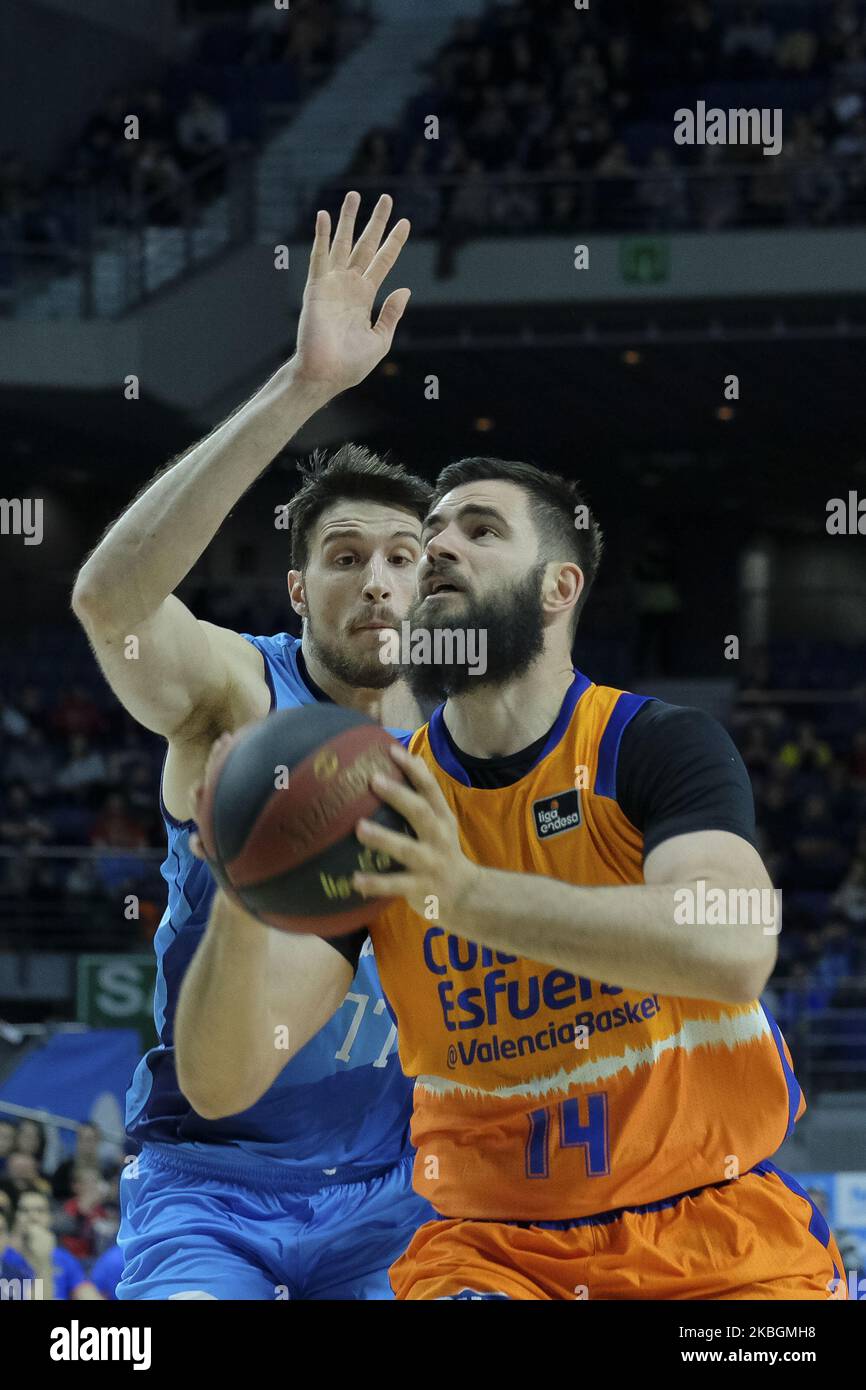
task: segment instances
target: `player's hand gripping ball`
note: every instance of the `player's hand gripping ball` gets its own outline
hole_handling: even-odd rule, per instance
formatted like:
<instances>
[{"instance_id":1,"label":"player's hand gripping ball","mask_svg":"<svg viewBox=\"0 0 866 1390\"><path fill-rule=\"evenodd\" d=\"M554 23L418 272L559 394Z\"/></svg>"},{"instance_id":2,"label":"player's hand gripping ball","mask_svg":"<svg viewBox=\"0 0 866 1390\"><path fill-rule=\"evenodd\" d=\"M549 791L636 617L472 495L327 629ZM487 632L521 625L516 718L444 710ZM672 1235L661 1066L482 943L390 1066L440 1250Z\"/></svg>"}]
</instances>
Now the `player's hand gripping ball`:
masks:
<instances>
[{"instance_id":1,"label":"player's hand gripping ball","mask_svg":"<svg viewBox=\"0 0 866 1390\"><path fill-rule=\"evenodd\" d=\"M387 854L404 869L384 874L358 870L353 879L355 888L368 897L401 895L417 915L436 922L459 934L461 926L471 925L471 912L485 900L487 870L470 860L463 850L457 821L433 772L422 758L411 754L395 741L389 748L392 765L389 776L376 772L371 785L393 811L405 820L407 833L399 834L375 818L361 820L356 829L359 841L373 851Z\"/></svg>"}]
</instances>

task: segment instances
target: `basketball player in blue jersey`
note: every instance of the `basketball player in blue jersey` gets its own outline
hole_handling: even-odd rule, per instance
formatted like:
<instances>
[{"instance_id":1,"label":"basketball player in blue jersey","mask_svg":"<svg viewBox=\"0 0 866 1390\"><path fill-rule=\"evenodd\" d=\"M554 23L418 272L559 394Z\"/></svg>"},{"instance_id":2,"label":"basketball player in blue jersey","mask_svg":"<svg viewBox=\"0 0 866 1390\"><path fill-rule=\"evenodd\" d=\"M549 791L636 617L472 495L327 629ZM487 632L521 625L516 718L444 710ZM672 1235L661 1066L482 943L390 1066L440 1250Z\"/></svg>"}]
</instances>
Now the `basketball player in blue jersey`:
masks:
<instances>
[{"instance_id":1,"label":"basketball player in blue jersey","mask_svg":"<svg viewBox=\"0 0 866 1390\"><path fill-rule=\"evenodd\" d=\"M205 930L215 886L208 868L190 854L192 788L200 782L213 738L279 708L332 699L399 729L420 722L414 700L379 658L381 630L397 627L410 604L429 489L422 481L348 444L329 461L317 455L303 487L285 510L293 567L288 576L290 602L303 622L303 638L246 636L197 620L175 593L236 502L315 411L366 376L385 356L409 296L405 289L390 293L373 322L373 301L409 234L405 219L384 236L392 201L381 197L360 237L353 239L359 195L348 194L332 241L328 214L319 212L294 357L228 420L157 477L110 529L78 575L72 602L112 690L136 720L168 741L160 795L168 839L168 905L155 941L158 963L155 1015L160 1042L141 1061L127 1099L128 1134L142 1149L122 1180L122 1299L371 1299L391 1297L386 1271L430 1211L412 1191L408 1129L412 1092L399 1067L392 1026L369 948L358 957L358 943L247 930ZM249 1038L234 1017L232 979L261 966L270 990L261 998L257 1030L268 1038L269 1085L252 1084L248 1058ZM319 1003L326 998L329 1021L286 1066L289 1052L279 1049L289 982L301 978ZM326 964L337 951L351 960L351 987ZM175 1025L182 983L185 1006ZM227 983L213 963L228 964Z\"/></svg>"}]
</instances>

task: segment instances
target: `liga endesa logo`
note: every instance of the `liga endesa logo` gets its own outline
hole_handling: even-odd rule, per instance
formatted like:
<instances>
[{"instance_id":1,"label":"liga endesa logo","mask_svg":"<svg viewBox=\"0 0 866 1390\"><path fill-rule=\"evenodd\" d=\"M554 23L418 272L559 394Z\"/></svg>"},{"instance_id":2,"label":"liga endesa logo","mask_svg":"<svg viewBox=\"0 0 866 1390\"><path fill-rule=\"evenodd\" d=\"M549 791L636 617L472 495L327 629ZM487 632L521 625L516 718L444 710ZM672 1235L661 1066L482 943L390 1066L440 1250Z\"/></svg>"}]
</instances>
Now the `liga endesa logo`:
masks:
<instances>
[{"instance_id":1,"label":"liga endesa logo","mask_svg":"<svg viewBox=\"0 0 866 1390\"><path fill-rule=\"evenodd\" d=\"M538 838L544 840L578 827L581 823L581 813L578 789L573 788L534 802L532 808Z\"/></svg>"}]
</instances>

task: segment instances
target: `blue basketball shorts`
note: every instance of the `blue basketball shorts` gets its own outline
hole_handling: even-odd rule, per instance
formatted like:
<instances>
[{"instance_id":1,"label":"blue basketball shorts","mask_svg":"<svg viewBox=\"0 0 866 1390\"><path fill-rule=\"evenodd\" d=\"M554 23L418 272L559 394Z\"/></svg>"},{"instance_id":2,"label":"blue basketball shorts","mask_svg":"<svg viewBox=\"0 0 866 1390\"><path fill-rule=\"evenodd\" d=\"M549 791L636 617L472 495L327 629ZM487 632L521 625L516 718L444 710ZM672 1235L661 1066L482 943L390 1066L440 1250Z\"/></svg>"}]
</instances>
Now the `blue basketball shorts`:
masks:
<instances>
[{"instance_id":1,"label":"blue basketball shorts","mask_svg":"<svg viewBox=\"0 0 866 1390\"><path fill-rule=\"evenodd\" d=\"M119 1300L179 1299L286 1300L373 1300L394 1298L387 1273L391 1264L404 1252L418 1227L435 1216L429 1204L412 1190L412 1154L393 1167L357 1181L299 1191L297 1180L268 1162L249 1165L204 1163L182 1146L147 1144L125 1171L121 1183L121 1221L118 1242L124 1256L124 1274L116 1289Z\"/></svg>"}]
</instances>

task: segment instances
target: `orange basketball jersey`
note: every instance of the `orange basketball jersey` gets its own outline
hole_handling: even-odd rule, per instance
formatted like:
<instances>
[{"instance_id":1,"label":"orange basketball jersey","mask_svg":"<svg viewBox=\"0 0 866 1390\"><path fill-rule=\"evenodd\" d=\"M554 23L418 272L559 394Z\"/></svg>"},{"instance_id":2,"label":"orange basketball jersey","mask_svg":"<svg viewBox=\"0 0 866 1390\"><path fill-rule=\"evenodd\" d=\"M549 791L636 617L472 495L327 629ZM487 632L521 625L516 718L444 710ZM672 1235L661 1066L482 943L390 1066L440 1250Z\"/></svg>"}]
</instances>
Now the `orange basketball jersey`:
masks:
<instances>
[{"instance_id":1,"label":"orange basketball jersey","mask_svg":"<svg viewBox=\"0 0 866 1390\"><path fill-rule=\"evenodd\" d=\"M776 1023L758 1001L738 1006L645 993L469 943L459 935L459 923L428 922L401 901L388 907L371 931L382 984L396 1016L401 1063L416 1079L412 1139L417 1148L415 1188L445 1216L507 1220L564 1220L646 1203L735 1177L775 1152L806 1106ZM642 838L615 800L617 751L623 730L647 698L599 686L577 673L535 766L516 784L493 790L472 788L443 734L441 710L410 739L410 750L428 762L458 820L464 851L471 860L490 867L551 877L578 885L620 885L642 883Z\"/></svg>"}]
</instances>

